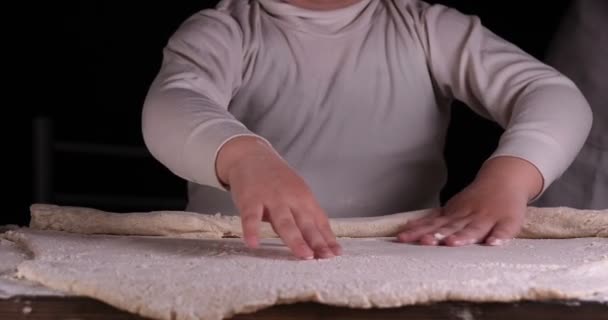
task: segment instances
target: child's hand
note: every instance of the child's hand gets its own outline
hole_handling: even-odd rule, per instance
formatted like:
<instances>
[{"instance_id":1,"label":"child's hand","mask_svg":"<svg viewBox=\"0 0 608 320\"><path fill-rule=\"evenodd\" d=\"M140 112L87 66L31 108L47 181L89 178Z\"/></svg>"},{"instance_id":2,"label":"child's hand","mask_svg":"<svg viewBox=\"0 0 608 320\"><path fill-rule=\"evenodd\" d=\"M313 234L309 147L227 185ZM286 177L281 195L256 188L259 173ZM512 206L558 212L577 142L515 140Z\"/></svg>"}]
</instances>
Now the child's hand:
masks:
<instances>
[{"instance_id":1,"label":"child's hand","mask_svg":"<svg viewBox=\"0 0 608 320\"><path fill-rule=\"evenodd\" d=\"M408 223L399 236L399 240L405 242L418 241L422 244L429 245L445 244L451 246L458 246L484 242L494 245L514 237L521 227L526 209L527 197L519 188L506 188L498 182L494 183L474 183L458 194L453 197L437 215L427 217Z\"/></svg>"},{"instance_id":2,"label":"child's hand","mask_svg":"<svg viewBox=\"0 0 608 320\"><path fill-rule=\"evenodd\" d=\"M268 221L275 231L296 256L304 259L319 258L330 258L341 254L341 249L331 229L328 218L317 202L306 182L269 148L255 138L247 137L239 137L227 143L218 154L217 167L219 179L229 186L234 202L239 210L246 244L251 247L257 247L260 221Z\"/></svg>"},{"instance_id":3,"label":"child's hand","mask_svg":"<svg viewBox=\"0 0 608 320\"><path fill-rule=\"evenodd\" d=\"M399 240L403 242L419 242L426 245L432 245L445 244L451 246L458 246L479 243L486 243L490 245L498 245L516 236L522 225L529 201L536 196L542 188L542 177L536 168L524 160L508 157L498 157L487 162L480 171L474 182L458 194L454 196L438 214L416 220L408 223L398 236Z\"/></svg>"}]
</instances>

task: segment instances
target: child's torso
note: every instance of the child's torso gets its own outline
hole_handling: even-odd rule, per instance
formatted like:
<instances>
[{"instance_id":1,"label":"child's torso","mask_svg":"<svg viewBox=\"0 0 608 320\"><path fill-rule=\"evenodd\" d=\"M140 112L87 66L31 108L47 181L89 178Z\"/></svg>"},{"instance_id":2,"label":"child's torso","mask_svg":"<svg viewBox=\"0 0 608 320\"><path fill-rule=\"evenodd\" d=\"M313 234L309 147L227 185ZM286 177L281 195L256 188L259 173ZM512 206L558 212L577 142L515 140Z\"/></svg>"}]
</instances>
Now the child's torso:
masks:
<instances>
[{"instance_id":1,"label":"child's torso","mask_svg":"<svg viewBox=\"0 0 608 320\"><path fill-rule=\"evenodd\" d=\"M330 216L361 216L385 214L437 205L438 194L445 181L445 170L443 160L443 144L449 117L447 108L438 103L427 67L425 55L414 30L389 2L383 5L372 0L370 7L364 10L356 21L341 31L321 34L311 29L297 27L264 11L252 1L253 12L247 18L248 30L244 33L243 82L236 92L229 106L229 111L252 131L266 138L308 183ZM193 187L192 195L209 188Z\"/></svg>"}]
</instances>

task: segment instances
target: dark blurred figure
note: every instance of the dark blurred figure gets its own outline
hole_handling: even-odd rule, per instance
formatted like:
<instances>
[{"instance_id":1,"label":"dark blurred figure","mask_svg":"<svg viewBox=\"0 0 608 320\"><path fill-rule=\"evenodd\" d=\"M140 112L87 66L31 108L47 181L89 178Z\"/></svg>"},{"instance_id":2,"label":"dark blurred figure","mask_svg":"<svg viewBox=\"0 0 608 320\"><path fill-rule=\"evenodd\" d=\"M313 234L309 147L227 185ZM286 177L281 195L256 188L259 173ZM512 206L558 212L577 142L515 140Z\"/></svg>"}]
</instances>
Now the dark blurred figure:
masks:
<instances>
[{"instance_id":1,"label":"dark blurred figure","mask_svg":"<svg viewBox=\"0 0 608 320\"><path fill-rule=\"evenodd\" d=\"M547 62L571 78L579 86L591 105L594 115L593 126L589 137L576 160L560 179L556 181L534 205L539 206L566 206L583 209L608 209L608 203L608 17L608 0L575 0L566 14L547 57Z\"/></svg>"}]
</instances>

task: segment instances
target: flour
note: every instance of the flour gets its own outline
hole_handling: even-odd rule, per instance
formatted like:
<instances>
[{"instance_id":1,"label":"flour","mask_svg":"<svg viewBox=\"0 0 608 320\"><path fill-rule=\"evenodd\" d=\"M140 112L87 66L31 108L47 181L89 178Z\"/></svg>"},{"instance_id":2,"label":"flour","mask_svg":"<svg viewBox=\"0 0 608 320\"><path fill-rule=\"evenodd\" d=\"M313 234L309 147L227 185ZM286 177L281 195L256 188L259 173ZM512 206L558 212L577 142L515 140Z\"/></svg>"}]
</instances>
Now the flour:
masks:
<instances>
[{"instance_id":1,"label":"flour","mask_svg":"<svg viewBox=\"0 0 608 320\"><path fill-rule=\"evenodd\" d=\"M37 286L43 286L64 294L88 296L127 311L155 319L199 319L218 320L280 304L299 302L313 302L353 308L385 308L446 301L493 302L510 302L528 300L608 301L608 211L580 210L568 208L528 208L522 229L515 239L500 246L432 247L398 243L394 237L407 222L434 213L431 209L377 217L331 219L330 223L343 248L343 255L327 260L303 261L295 258L266 222L261 225L261 248L251 250L243 244L240 218L235 216L209 215L177 211L114 213L87 208L33 205L31 227L7 232L1 245L22 251L12 251L4 261L12 261L3 269L12 279L16 276ZM472 317L473 313L462 313L464 319Z\"/></svg>"},{"instance_id":2,"label":"flour","mask_svg":"<svg viewBox=\"0 0 608 320\"><path fill-rule=\"evenodd\" d=\"M608 238L552 239L545 240L516 239L501 247L494 247L477 245L457 248L420 246L400 243L391 238L339 239L344 251L343 255L332 259L305 261L295 259L279 239L263 239L259 249L249 249L238 239L192 239L74 234L63 232L24 229L9 232L7 236L33 252L35 258L19 264L19 276L61 291L95 298L121 309L155 319L197 319L218 320L284 303L311 302L354 308L384 308L453 300L477 302L511 302L525 300L549 300L554 299L595 301L608 295Z\"/></svg>"},{"instance_id":3,"label":"flour","mask_svg":"<svg viewBox=\"0 0 608 320\"><path fill-rule=\"evenodd\" d=\"M0 234L0 299L5 299L17 296L37 295L38 296L59 296L64 294L57 291L51 290L31 281L23 280L16 279L17 269L18 265L24 261L31 258L23 248L19 248L16 244L8 240L2 239L2 234Z\"/></svg>"}]
</instances>

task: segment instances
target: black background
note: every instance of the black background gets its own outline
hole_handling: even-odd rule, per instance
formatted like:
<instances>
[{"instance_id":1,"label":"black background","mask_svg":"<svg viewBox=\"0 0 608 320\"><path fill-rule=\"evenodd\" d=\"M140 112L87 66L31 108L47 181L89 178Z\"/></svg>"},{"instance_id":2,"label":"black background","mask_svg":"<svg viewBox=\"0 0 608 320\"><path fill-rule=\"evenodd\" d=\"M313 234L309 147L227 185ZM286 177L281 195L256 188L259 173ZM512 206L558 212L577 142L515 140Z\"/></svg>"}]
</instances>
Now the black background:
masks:
<instances>
[{"instance_id":1,"label":"black background","mask_svg":"<svg viewBox=\"0 0 608 320\"><path fill-rule=\"evenodd\" d=\"M167 39L185 18L199 10L213 6L216 1L171 1L145 2L88 0L73 4L47 4L43 7L34 6L12 25L9 36L5 38L5 48L28 48L23 51L17 50L17 59L5 59L5 67L16 69L19 76L12 81L18 102L4 102L4 151L4 184L9 190L3 196L4 209L0 214L0 224L26 224L29 220L28 206L34 201L33 121L42 116L53 124L53 141L80 142L142 147L140 115L143 99L150 83L158 70L162 49ZM134 196L147 198L170 197L185 200L185 182L176 177L150 157L129 158L53 152L50 168L53 177L52 192L79 194L102 194L114 196ZM488 28L542 60L554 33L570 1L520 1L446 0L437 2L452 6L466 13L478 15ZM460 103L456 103L446 151L449 169L449 181L443 193L444 200L471 180L480 163L495 147L501 128L475 115ZM153 205L93 204L86 201L62 202L52 201L59 204L93 206L116 211L160 209Z\"/></svg>"}]
</instances>

